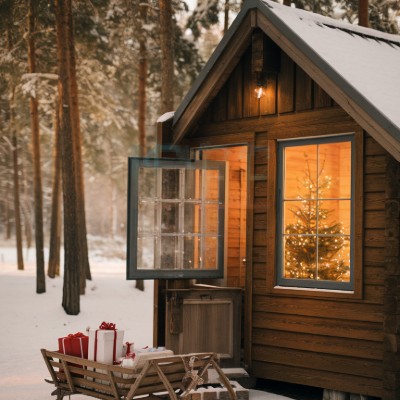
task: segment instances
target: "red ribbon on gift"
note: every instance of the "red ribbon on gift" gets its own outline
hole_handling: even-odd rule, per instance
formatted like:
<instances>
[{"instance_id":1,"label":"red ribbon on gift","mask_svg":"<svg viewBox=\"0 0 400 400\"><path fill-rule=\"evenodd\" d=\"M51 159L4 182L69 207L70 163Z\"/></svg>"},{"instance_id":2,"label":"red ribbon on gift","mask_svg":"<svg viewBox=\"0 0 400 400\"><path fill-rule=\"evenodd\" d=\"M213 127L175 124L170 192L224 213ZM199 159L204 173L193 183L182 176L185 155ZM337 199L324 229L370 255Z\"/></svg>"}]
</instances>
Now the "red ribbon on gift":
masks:
<instances>
[{"instance_id":1,"label":"red ribbon on gift","mask_svg":"<svg viewBox=\"0 0 400 400\"><path fill-rule=\"evenodd\" d=\"M133 344L134 346L134 343L132 342L126 342L125 344L127 348L126 354L131 353L131 348Z\"/></svg>"},{"instance_id":2,"label":"red ribbon on gift","mask_svg":"<svg viewBox=\"0 0 400 400\"><path fill-rule=\"evenodd\" d=\"M108 323L103 321L99 327L99 329L106 330L116 330L116 324L114 323Z\"/></svg>"},{"instance_id":3,"label":"red ribbon on gift","mask_svg":"<svg viewBox=\"0 0 400 400\"><path fill-rule=\"evenodd\" d=\"M99 327L99 328L95 333L95 340L94 357L94 361L96 361L97 357L97 344L98 340L97 338L97 334L99 330L113 330L114 332L113 354L113 363L117 362L116 361L116 338L117 340L116 324L114 323L108 323L103 321Z\"/></svg>"},{"instance_id":4,"label":"red ribbon on gift","mask_svg":"<svg viewBox=\"0 0 400 400\"><path fill-rule=\"evenodd\" d=\"M81 332L78 332L74 334L70 334L66 337L71 338L79 338L87 336L85 335Z\"/></svg>"}]
</instances>

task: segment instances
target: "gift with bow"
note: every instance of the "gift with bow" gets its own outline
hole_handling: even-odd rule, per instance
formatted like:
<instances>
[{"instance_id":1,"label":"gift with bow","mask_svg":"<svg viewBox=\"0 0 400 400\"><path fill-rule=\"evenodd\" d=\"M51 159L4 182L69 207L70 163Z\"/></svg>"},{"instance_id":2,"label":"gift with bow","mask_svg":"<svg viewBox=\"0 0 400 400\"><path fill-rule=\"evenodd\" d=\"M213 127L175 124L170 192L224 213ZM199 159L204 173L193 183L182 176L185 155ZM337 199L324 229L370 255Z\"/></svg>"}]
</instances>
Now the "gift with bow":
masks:
<instances>
[{"instance_id":1,"label":"gift with bow","mask_svg":"<svg viewBox=\"0 0 400 400\"><path fill-rule=\"evenodd\" d=\"M89 344L88 359L108 364L114 364L122 355L124 331L117 329L115 323L102 322L98 329L88 329L89 335Z\"/></svg>"},{"instance_id":2,"label":"gift with bow","mask_svg":"<svg viewBox=\"0 0 400 400\"><path fill-rule=\"evenodd\" d=\"M89 338L81 332L76 332L78 333L68 335L64 337L58 339L58 351L61 353L87 359L88 357L88 342Z\"/></svg>"}]
</instances>

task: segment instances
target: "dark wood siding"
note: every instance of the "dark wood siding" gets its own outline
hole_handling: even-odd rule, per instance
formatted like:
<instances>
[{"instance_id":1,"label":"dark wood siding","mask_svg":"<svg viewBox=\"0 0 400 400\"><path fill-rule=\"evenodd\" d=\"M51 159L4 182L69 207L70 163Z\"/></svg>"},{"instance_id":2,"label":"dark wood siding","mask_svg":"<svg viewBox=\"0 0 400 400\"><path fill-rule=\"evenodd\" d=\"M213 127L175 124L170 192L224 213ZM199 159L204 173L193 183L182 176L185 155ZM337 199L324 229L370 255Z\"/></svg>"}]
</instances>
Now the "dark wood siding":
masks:
<instances>
[{"instance_id":1,"label":"dark wood siding","mask_svg":"<svg viewBox=\"0 0 400 400\"><path fill-rule=\"evenodd\" d=\"M269 201L267 194L267 177L260 173L256 178L255 186L262 190L255 190L253 268L253 293L252 372L257 376L354 392L375 396L382 396L383 364L383 311L385 247L385 173L387 154L371 137L365 139L364 164L365 178L364 191L364 292L361 300L330 299L312 298L295 294L285 295L268 294L267 268L273 268L267 258L268 250L265 246L268 225L267 212ZM263 145L264 140L263 135L259 135L256 142L255 167L259 172L268 170L268 148Z\"/></svg>"},{"instance_id":2,"label":"dark wood siding","mask_svg":"<svg viewBox=\"0 0 400 400\"><path fill-rule=\"evenodd\" d=\"M237 135L240 144L240 134L255 133L253 185L254 189L253 207L252 254L251 284L247 288L250 299L246 309L250 313L249 322L250 349L245 349L251 372L256 377L265 378L380 397L385 395L384 358L385 351L384 310L389 302L385 285L385 253L386 249L385 200L388 154L370 135L364 133L363 164L362 252L362 286L358 296L348 298L332 295L321 297L298 293L294 290L278 294L270 291L272 272L276 267L272 256L274 249L268 248L268 227L276 223L267 211L274 203L275 193L271 193L268 176L269 164L277 162L272 156L271 147L279 139L338 134L360 131L360 127L308 76L285 54L281 52L281 68L279 74L268 76L267 95L260 100L254 96L255 80L250 68L251 52L250 48L242 58L230 78L200 120L193 137L206 138L209 145L220 135Z\"/></svg>"},{"instance_id":3,"label":"dark wood siding","mask_svg":"<svg viewBox=\"0 0 400 400\"><path fill-rule=\"evenodd\" d=\"M257 99L255 94L256 84L256 75L251 70L251 48L249 48L241 59L228 80L211 104L201 122L210 124L224 121L288 113L330 107L334 105L333 100L299 67L283 52L281 52L280 70L279 74L268 74L265 94L261 99ZM203 131L199 130L198 135L202 135Z\"/></svg>"}]
</instances>

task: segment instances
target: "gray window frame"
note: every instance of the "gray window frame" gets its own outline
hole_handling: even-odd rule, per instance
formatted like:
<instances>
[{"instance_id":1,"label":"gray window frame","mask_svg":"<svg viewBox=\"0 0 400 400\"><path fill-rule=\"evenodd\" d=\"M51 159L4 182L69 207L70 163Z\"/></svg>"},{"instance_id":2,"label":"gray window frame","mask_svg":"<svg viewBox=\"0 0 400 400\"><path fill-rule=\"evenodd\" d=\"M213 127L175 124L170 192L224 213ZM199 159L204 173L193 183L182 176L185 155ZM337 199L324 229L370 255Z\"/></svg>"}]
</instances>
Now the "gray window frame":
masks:
<instances>
[{"instance_id":1,"label":"gray window frame","mask_svg":"<svg viewBox=\"0 0 400 400\"><path fill-rule=\"evenodd\" d=\"M276 240L277 256L276 260L277 278L277 285L283 287L294 288L354 291L354 252L355 245L354 234L355 212L355 159L355 138L354 134L348 134L344 135L290 140L278 141L278 154L277 161L278 165L277 180L277 236ZM285 174L284 167L284 150L289 147L301 146L313 144L323 144L345 142L351 142L351 194L350 198L351 204L350 208L351 212L350 221L350 282L342 282L312 279L297 279L284 277L284 244L284 229L283 224L284 210L284 178Z\"/></svg>"},{"instance_id":2,"label":"gray window frame","mask_svg":"<svg viewBox=\"0 0 400 400\"><path fill-rule=\"evenodd\" d=\"M184 160L151 158L144 158L130 157L128 160L128 207L127 242L127 274L126 276L128 280L139 279L189 279L212 278L222 278L224 273L224 246L225 202L225 162L215 161ZM189 269L182 265L178 268L171 269L163 268L144 269L138 268L137 261L138 240L139 236L138 227L139 194L138 190L139 178L139 171L142 167L159 169L164 168L211 170L216 170L219 172L218 179L218 221L217 244L218 251L217 258L217 264L215 269ZM184 202L186 201L178 198L177 202ZM181 233L177 233L176 236L181 236ZM160 232L160 236L164 235Z\"/></svg>"}]
</instances>

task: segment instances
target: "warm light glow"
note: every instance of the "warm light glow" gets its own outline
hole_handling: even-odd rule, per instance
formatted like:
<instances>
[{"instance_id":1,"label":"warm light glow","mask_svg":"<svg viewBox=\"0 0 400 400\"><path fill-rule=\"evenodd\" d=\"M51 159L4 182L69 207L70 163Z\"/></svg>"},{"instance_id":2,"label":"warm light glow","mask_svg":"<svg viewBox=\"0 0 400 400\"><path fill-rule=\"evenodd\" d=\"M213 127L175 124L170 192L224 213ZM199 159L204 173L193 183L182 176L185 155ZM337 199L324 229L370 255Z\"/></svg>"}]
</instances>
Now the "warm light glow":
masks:
<instances>
[{"instance_id":1,"label":"warm light glow","mask_svg":"<svg viewBox=\"0 0 400 400\"><path fill-rule=\"evenodd\" d=\"M262 98L265 94L265 93L262 86L258 86L255 90L256 95L258 99Z\"/></svg>"}]
</instances>

